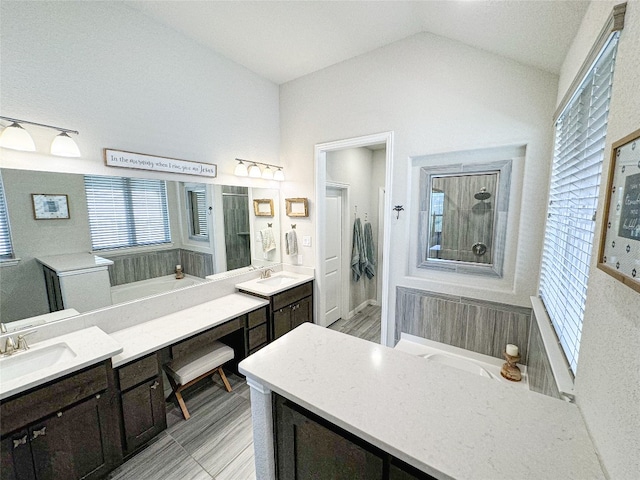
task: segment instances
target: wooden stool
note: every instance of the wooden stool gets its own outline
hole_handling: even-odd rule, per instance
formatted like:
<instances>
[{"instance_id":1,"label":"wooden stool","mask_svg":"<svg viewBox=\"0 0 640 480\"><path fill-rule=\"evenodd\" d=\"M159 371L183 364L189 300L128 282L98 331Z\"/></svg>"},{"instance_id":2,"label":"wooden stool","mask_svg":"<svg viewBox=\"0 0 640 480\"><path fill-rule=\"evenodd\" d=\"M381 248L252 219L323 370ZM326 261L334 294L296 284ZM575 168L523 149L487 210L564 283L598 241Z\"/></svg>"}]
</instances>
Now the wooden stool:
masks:
<instances>
[{"instance_id":1,"label":"wooden stool","mask_svg":"<svg viewBox=\"0 0 640 480\"><path fill-rule=\"evenodd\" d=\"M223 364L234 358L234 349L217 341L212 344L193 351L182 357L173 360L164 366L164 368L173 391L171 395L175 395L185 420L189 420L190 416L181 393L185 389L201 380L218 372L228 392L232 390L222 368Z\"/></svg>"}]
</instances>

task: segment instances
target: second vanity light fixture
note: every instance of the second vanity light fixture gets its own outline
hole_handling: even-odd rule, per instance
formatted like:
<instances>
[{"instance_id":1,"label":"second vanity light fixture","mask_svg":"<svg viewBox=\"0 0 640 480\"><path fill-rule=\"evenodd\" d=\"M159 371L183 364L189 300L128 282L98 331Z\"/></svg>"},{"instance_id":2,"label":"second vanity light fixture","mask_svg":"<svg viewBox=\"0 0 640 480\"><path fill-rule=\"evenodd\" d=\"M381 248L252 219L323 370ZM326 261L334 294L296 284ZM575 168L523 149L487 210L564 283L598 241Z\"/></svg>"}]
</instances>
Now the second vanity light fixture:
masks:
<instances>
[{"instance_id":1,"label":"second vanity light fixture","mask_svg":"<svg viewBox=\"0 0 640 480\"><path fill-rule=\"evenodd\" d=\"M76 143L69 135L69 132L78 136L79 131L29 121L0 116L1 120L12 122L9 126L5 127L0 136L0 147L23 151L35 151L36 149L33 139L26 129L24 129L21 124L28 124L53 129L60 132L53 140L51 144L50 151L52 155L67 157L81 157L80 151Z\"/></svg>"},{"instance_id":2,"label":"second vanity light fixture","mask_svg":"<svg viewBox=\"0 0 640 480\"><path fill-rule=\"evenodd\" d=\"M239 163L235 166L234 174L237 176L248 176L254 178L262 178L268 180L284 181L284 175L282 167L270 164L240 159L236 158ZM257 165L263 165L265 168L261 170L261 168ZM271 167L276 168L275 172Z\"/></svg>"}]
</instances>

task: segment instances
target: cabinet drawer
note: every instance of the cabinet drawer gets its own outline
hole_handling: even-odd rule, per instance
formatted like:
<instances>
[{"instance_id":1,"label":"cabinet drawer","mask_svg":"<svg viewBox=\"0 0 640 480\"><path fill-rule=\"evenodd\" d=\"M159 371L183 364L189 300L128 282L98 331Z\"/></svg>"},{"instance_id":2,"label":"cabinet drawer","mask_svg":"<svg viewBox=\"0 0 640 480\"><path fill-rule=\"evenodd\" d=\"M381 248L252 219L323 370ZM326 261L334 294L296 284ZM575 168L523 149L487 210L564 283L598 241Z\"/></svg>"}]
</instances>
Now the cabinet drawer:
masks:
<instances>
[{"instance_id":1,"label":"cabinet drawer","mask_svg":"<svg viewBox=\"0 0 640 480\"><path fill-rule=\"evenodd\" d=\"M261 309L248 313L248 317L247 324L248 328L253 328L261 324L266 323L267 319L267 311L266 307L261 308Z\"/></svg>"},{"instance_id":2,"label":"cabinet drawer","mask_svg":"<svg viewBox=\"0 0 640 480\"><path fill-rule=\"evenodd\" d=\"M285 306L289 305L298 301L301 299L311 295L313 290L313 282L309 282L304 284L290 289L286 291L282 292L278 294L273 297L273 309L277 310Z\"/></svg>"},{"instance_id":3,"label":"cabinet drawer","mask_svg":"<svg viewBox=\"0 0 640 480\"><path fill-rule=\"evenodd\" d=\"M208 345L226 335L243 328L245 323L245 317L244 315L228 321L211 329L204 332L179 343L171 347L172 358L178 358L203 346Z\"/></svg>"},{"instance_id":4,"label":"cabinet drawer","mask_svg":"<svg viewBox=\"0 0 640 480\"><path fill-rule=\"evenodd\" d=\"M39 388L29 393L21 395L14 399L1 402L0 407L0 415L2 419L0 433L3 435L65 408L92 395L107 389L107 365L103 363L96 366L74 374L48 385Z\"/></svg>"},{"instance_id":5,"label":"cabinet drawer","mask_svg":"<svg viewBox=\"0 0 640 480\"><path fill-rule=\"evenodd\" d=\"M159 373L157 355L155 353L149 356L118 369L118 375L120 383L120 390L123 391L131 387L157 375Z\"/></svg>"},{"instance_id":6,"label":"cabinet drawer","mask_svg":"<svg viewBox=\"0 0 640 480\"><path fill-rule=\"evenodd\" d=\"M256 348L262 344L267 342L267 324L262 325L252 329L248 333L248 345L250 350Z\"/></svg>"}]
</instances>

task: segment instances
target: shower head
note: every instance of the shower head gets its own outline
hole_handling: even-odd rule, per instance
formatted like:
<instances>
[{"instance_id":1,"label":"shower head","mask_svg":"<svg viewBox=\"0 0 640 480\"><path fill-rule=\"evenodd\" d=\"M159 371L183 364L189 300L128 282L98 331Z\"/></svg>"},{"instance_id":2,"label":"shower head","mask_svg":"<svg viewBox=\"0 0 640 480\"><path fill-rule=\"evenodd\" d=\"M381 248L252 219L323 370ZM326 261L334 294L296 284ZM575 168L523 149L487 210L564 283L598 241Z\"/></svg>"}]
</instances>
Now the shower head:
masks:
<instances>
[{"instance_id":1,"label":"shower head","mask_svg":"<svg viewBox=\"0 0 640 480\"><path fill-rule=\"evenodd\" d=\"M479 192L477 192L474 196L475 199L483 201L486 200L491 197L491 193L487 192L485 187L482 187Z\"/></svg>"}]
</instances>

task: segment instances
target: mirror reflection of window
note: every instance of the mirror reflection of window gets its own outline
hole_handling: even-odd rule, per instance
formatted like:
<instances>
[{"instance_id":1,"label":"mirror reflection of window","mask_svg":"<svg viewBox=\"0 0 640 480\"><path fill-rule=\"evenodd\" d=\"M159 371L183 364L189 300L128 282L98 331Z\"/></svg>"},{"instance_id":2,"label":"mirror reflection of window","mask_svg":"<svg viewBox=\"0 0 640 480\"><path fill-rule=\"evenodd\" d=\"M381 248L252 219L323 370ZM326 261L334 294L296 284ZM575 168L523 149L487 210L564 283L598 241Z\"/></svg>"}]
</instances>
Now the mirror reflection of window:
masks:
<instances>
[{"instance_id":1,"label":"mirror reflection of window","mask_svg":"<svg viewBox=\"0 0 640 480\"><path fill-rule=\"evenodd\" d=\"M207 205L206 196L206 185L188 185L185 187L186 197L186 203L188 212L189 228L189 235L191 239L205 241L209 240L208 214L209 210Z\"/></svg>"},{"instance_id":2,"label":"mirror reflection of window","mask_svg":"<svg viewBox=\"0 0 640 480\"><path fill-rule=\"evenodd\" d=\"M438 190L434 188L431 194L431 199L430 228L429 243L427 255L428 258L440 258L440 252L442 244L442 227L443 219L444 199L445 195L443 191Z\"/></svg>"}]
</instances>

